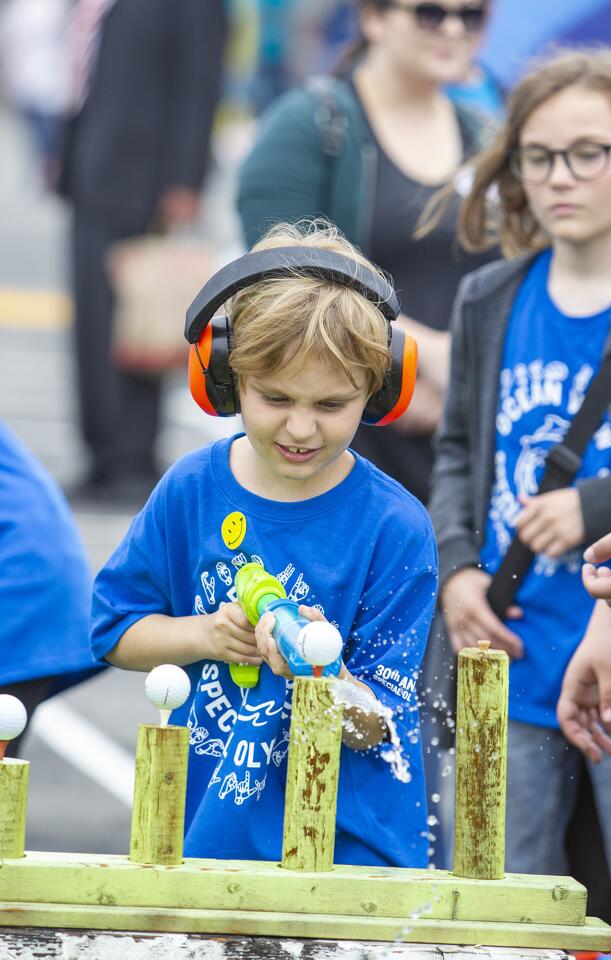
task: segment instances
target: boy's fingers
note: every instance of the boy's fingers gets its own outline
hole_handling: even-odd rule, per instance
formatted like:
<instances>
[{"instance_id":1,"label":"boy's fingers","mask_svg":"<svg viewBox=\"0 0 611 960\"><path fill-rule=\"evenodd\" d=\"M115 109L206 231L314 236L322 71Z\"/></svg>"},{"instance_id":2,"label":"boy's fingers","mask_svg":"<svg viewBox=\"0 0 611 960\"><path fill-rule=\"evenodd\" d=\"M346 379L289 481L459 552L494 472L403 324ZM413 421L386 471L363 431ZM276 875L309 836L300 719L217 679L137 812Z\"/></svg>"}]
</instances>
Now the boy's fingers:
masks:
<instances>
[{"instance_id":1,"label":"boy's fingers","mask_svg":"<svg viewBox=\"0 0 611 960\"><path fill-rule=\"evenodd\" d=\"M252 655L252 652L233 650L228 652L231 656L230 662L234 662L255 665L261 665L263 662L263 658L260 654L256 655Z\"/></svg>"},{"instance_id":2,"label":"boy's fingers","mask_svg":"<svg viewBox=\"0 0 611 960\"><path fill-rule=\"evenodd\" d=\"M258 644L260 638L263 639L270 637L275 623L275 618L271 612L267 612L261 617L255 629L255 637Z\"/></svg>"},{"instance_id":3,"label":"boy's fingers","mask_svg":"<svg viewBox=\"0 0 611 960\"><path fill-rule=\"evenodd\" d=\"M298 613L311 621L326 621L324 614L316 608L303 605L299 605L298 609Z\"/></svg>"},{"instance_id":4,"label":"boy's fingers","mask_svg":"<svg viewBox=\"0 0 611 960\"><path fill-rule=\"evenodd\" d=\"M251 650L256 647L256 636L254 630L247 630L232 623L231 630L231 638L235 641L248 646Z\"/></svg>"},{"instance_id":5,"label":"boy's fingers","mask_svg":"<svg viewBox=\"0 0 611 960\"><path fill-rule=\"evenodd\" d=\"M250 633L254 633L254 628L246 616L240 605L236 603L233 603L226 606L227 615L232 624Z\"/></svg>"},{"instance_id":6,"label":"boy's fingers","mask_svg":"<svg viewBox=\"0 0 611 960\"><path fill-rule=\"evenodd\" d=\"M279 652L275 640L270 636L268 636L265 648L262 652L264 657L270 668L275 674L283 676L290 676L287 663Z\"/></svg>"}]
</instances>

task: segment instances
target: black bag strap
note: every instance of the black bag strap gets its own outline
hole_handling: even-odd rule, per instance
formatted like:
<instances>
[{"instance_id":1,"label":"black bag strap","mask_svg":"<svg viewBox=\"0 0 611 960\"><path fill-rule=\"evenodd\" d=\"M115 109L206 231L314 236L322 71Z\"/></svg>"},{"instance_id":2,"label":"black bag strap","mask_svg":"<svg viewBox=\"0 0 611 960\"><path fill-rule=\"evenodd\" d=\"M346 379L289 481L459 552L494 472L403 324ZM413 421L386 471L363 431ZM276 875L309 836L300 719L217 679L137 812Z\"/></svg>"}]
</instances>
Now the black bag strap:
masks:
<instances>
[{"instance_id":1,"label":"black bag strap","mask_svg":"<svg viewBox=\"0 0 611 960\"><path fill-rule=\"evenodd\" d=\"M579 471L587 445L596 430L611 399L611 352L604 359L598 372L587 391L582 404L572 421L563 442L552 447L547 458L544 473L537 494L541 494L568 486ZM487 600L497 616L503 619L507 609L512 603L516 592L534 557L533 552L515 535L487 591Z\"/></svg>"}]
</instances>

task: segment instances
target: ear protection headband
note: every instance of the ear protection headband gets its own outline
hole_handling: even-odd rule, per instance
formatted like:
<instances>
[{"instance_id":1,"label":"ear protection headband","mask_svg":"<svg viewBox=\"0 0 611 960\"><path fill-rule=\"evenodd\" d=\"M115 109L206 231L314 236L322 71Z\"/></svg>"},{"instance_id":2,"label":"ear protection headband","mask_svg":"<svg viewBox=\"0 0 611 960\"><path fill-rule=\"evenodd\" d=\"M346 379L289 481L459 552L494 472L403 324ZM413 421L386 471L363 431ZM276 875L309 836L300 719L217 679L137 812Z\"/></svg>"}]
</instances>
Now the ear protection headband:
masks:
<instances>
[{"instance_id":1,"label":"ear protection headband","mask_svg":"<svg viewBox=\"0 0 611 960\"><path fill-rule=\"evenodd\" d=\"M217 310L237 292L262 280L295 276L296 271L300 276L322 279L354 289L378 308L388 324L388 342L392 361L381 389L370 397L363 414L362 422L373 425L385 425L396 419L407 409L414 390L417 364L417 346L415 340L393 323L401 309L391 284L349 257L334 252L312 247L281 247L247 254L227 265L210 278L187 310L185 336L191 345L189 360L189 387L196 402L207 414L215 416L231 416L241 412L236 379L229 364L229 357L232 347L232 322L228 316L214 316Z\"/></svg>"}]
</instances>

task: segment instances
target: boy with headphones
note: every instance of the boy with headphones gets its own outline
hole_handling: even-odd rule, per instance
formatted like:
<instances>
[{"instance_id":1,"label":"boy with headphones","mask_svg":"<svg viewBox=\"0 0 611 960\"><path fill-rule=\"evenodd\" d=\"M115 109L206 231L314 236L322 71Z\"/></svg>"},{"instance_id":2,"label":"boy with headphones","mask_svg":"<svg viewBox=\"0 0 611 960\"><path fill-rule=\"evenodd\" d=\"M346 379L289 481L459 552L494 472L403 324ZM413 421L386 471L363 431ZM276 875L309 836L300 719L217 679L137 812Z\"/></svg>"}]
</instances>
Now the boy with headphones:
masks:
<instances>
[{"instance_id":1,"label":"boy with headphones","mask_svg":"<svg viewBox=\"0 0 611 960\"><path fill-rule=\"evenodd\" d=\"M415 378L415 343L392 323L398 312L397 298L386 278L331 227L313 224L306 228L278 225L250 253L223 269L204 287L187 314L187 337L191 343L190 386L195 399L206 412L217 415L242 414L245 433L213 443L184 457L168 471L95 582L92 644L96 656L126 669L147 670L166 661L186 667L192 682L192 698L172 719L191 728L185 847L186 856L280 860L292 677L271 636L269 616L253 628L235 599L234 575L247 562L260 562L280 580L305 617L333 620L344 639L340 677L358 688L363 707L349 710L351 722L344 731L337 810L336 863L425 867L428 842L416 682L435 601L437 568L436 548L427 512L405 489L347 448L360 421L382 424L401 414L409 402ZM247 691L234 684L229 666L234 663L261 664L258 684ZM374 701L390 706L402 748L399 757ZM228 301L229 315L212 319L216 309Z\"/></svg>"}]
</instances>

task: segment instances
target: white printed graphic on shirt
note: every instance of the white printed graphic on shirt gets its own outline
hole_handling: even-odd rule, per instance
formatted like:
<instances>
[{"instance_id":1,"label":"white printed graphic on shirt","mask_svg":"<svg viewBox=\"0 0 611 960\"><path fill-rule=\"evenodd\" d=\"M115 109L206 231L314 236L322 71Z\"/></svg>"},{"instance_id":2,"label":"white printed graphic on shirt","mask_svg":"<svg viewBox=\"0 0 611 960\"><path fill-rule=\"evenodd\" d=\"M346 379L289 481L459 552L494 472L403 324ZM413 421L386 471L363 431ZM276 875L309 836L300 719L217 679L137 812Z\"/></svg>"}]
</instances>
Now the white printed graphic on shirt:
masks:
<instances>
[{"instance_id":1,"label":"white printed graphic on shirt","mask_svg":"<svg viewBox=\"0 0 611 960\"><path fill-rule=\"evenodd\" d=\"M215 601L215 578L210 576L208 571L204 571L201 575L200 579L209 605L214 607Z\"/></svg>"},{"instance_id":2,"label":"white printed graphic on shirt","mask_svg":"<svg viewBox=\"0 0 611 960\"><path fill-rule=\"evenodd\" d=\"M294 572L295 568L293 564L289 563L282 572L278 573L276 577L283 586L286 586L286 584Z\"/></svg>"},{"instance_id":3,"label":"white printed graphic on shirt","mask_svg":"<svg viewBox=\"0 0 611 960\"><path fill-rule=\"evenodd\" d=\"M416 689L416 676L409 677L398 670L379 664L376 668L375 675L375 679L380 683L392 691L396 695L401 697L405 700L409 700Z\"/></svg>"},{"instance_id":4,"label":"white printed graphic on shirt","mask_svg":"<svg viewBox=\"0 0 611 960\"><path fill-rule=\"evenodd\" d=\"M209 789L217 788L219 799L230 798L239 806L253 798L257 801L265 787L269 765L280 767L286 760L289 738L288 722L291 708L290 693L293 681L286 681L287 695L281 699L268 699L258 703L255 690L243 690L241 706L234 708L235 691L231 691L231 701L223 689L224 676L217 662L204 663L188 718L192 758L217 758L218 762L209 782ZM219 560L214 567L214 574L208 569L202 570L198 577L203 591L194 596L194 611L201 615L208 615L220 607L237 599L234 581L236 571L249 562L264 563L257 553L248 553L243 549L227 561ZM303 572L297 573L294 564L288 563L278 578L286 588L290 599L300 603L310 593L310 586L305 582ZM268 725L271 735L268 739L257 739L256 730L263 738ZM324 614L323 605L317 604L317 608Z\"/></svg>"},{"instance_id":5,"label":"white printed graphic on shirt","mask_svg":"<svg viewBox=\"0 0 611 960\"><path fill-rule=\"evenodd\" d=\"M494 463L494 485L492 490L489 514L500 554L504 556L513 537L516 519L522 507L518 499L519 494L533 496L537 491L550 448L563 440L571 422L559 413L546 413L542 424L532 433L520 437L521 449L514 468L513 481L514 494L509 478L506 452L501 450L496 452ZM573 417L580 407L593 374L593 367L584 363L568 384L569 368L561 361L552 361L545 364L540 360L534 360L528 364L519 363L512 369L502 369L500 376L500 397L496 423L497 430L503 436L509 436L525 414L539 407L556 407L561 410L565 385L568 389L567 410ZM580 550L570 550L557 560L538 554L534 562L534 572L550 578L562 565L571 572L577 572L581 565ZM611 445L611 426L606 421L593 436L598 450L610 449ZM608 469L601 469L598 475L608 473Z\"/></svg>"},{"instance_id":6,"label":"white printed graphic on shirt","mask_svg":"<svg viewBox=\"0 0 611 960\"><path fill-rule=\"evenodd\" d=\"M253 788L250 785L250 774L247 769L243 781L238 781L236 773L233 771L226 776L219 791L219 798L223 799L229 794L234 792L234 800L237 805L241 805L246 800L255 795L258 800L265 786L266 780L265 775L262 780L255 780Z\"/></svg>"},{"instance_id":7,"label":"white printed graphic on shirt","mask_svg":"<svg viewBox=\"0 0 611 960\"><path fill-rule=\"evenodd\" d=\"M216 565L217 574L222 582L227 586L231 586L233 581L232 573L228 566L224 562L220 561Z\"/></svg>"}]
</instances>

